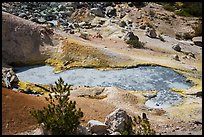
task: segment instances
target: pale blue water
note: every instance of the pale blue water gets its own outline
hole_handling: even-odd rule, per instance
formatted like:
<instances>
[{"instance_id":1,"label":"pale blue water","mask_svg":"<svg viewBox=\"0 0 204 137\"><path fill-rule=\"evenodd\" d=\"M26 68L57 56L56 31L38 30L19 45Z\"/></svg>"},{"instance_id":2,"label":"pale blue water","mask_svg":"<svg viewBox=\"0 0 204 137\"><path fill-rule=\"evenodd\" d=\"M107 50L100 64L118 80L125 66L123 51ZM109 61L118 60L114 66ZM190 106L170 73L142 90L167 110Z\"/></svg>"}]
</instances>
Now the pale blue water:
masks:
<instances>
[{"instance_id":1,"label":"pale blue water","mask_svg":"<svg viewBox=\"0 0 204 137\"><path fill-rule=\"evenodd\" d=\"M123 89L130 90L140 90L144 91L151 90L156 90L159 92L155 98L150 99L152 105L152 101L157 103L154 107L159 107L167 103L171 105L181 100L181 97L177 94L169 91L169 88L179 88L186 89L190 88L193 84L185 82L186 78L184 76L179 74L172 70L173 69L157 66L156 67L150 66L143 66L136 68L125 69L119 70L114 70L102 71L94 69L87 68L68 70L58 74L52 73L53 67L49 66L34 66L30 67L17 67L15 68L18 78L23 81L26 81L38 84L53 84L61 76L65 82L72 85L79 86L102 86L106 87L115 86ZM156 100L161 100L159 101ZM164 105L167 106L169 105Z\"/></svg>"}]
</instances>

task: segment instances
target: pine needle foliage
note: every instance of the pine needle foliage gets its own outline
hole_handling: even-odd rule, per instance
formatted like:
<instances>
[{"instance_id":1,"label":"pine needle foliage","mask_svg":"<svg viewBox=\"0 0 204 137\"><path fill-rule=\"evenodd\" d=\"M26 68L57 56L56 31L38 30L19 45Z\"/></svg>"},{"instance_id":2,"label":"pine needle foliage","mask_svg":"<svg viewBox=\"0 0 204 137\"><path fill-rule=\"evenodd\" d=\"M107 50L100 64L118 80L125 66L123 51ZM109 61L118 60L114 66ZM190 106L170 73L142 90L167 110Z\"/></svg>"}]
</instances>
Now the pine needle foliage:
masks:
<instances>
[{"instance_id":1,"label":"pine needle foliage","mask_svg":"<svg viewBox=\"0 0 204 137\"><path fill-rule=\"evenodd\" d=\"M70 90L71 85L65 84L62 78L59 78L57 82L55 82L55 86L53 86L50 90L51 93L55 93L55 94L54 98L51 94L49 94L49 98L45 96L46 101L50 102L49 103L47 107L45 107L41 110L37 110L31 111L31 115L36 118L39 124L44 123L45 129L51 133L49 134L56 135L72 135L77 134L77 127L79 126L80 122L80 118L84 117L83 116L83 113L79 107L78 111L76 107L76 102L74 101L69 100Z\"/></svg>"}]
</instances>

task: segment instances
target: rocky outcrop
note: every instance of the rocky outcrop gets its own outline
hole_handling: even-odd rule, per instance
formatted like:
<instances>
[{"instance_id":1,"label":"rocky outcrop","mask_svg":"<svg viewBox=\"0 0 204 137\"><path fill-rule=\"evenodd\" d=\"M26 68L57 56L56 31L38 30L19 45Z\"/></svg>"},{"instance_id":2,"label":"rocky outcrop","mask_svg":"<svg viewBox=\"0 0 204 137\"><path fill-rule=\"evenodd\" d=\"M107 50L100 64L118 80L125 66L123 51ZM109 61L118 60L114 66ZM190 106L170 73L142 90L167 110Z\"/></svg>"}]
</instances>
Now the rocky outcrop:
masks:
<instances>
[{"instance_id":1,"label":"rocky outcrop","mask_svg":"<svg viewBox=\"0 0 204 137\"><path fill-rule=\"evenodd\" d=\"M102 134L108 133L107 132L107 125L99 121L95 120L92 120L88 121L87 127L89 131L93 134L93 133Z\"/></svg>"},{"instance_id":2,"label":"rocky outcrop","mask_svg":"<svg viewBox=\"0 0 204 137\"><path fill-rule=\"evenodd\" d=\"M114 16L117 16L116 11L116 9L114 7L110 6L109 6L106 8L105 15L110 18Z\"/></svg>"},{"instance_id":3,"label":"rocky outcrop","mask_svg":"<svg viewBox=\"0 0 204 137\"><path fill-rule=\"evenodd\" d=\"M53 46L52 40L51 39L52 31L45 27L38 25L35 23L10 14L5 12L2 12L2 58L4 61L4 63L11 64L24 64L28 63L33 64L41 62L45 60L48 56L46 52L46 48L49 46Z\"/></svg>"},{"instance_id":4,"label":"rocky outcrop","mask_svg":"<svg viewBox=\"0 0 204 137\"><path fill-rule=\"evenodd\" d=\"M131 123L132 119L131 118L127 113L127 112L119 108L120 109L117 109L113 112L107 116L106 116L105 120L105 124L107 124L109 129L113 132L117 131L120 132L127 130L131 127Z\"/></svg>"},{"instance_id":5,"label":"rocky outcrop","mask_svg":"<svg viewBox=\"0 0 204 137\"><path fill-rule=\"evenodd\" d=\"M202 47L202 37L193 37L192 40L195 45Z\"/></svg>"},{"instance_id":6,"label":"rocky outcrop","mask_svg":"<svg viewBox=\"0 0 204 137\"><path fill-rule=\"evenodd\" d=\"M176 51L181 52L181 46L180 48L179 44L175 44L175 46L174 44L172 48Z\"/></svg>"},{"instance_id":7,"label":"rocky outcrop","mask_svg":"<svg viewBox=\"0 0 204 137\"><path fill-rule=\"evenodd\" d=\"M157 38L156 30L152 28L147 28L146 34L145 35L151 38Z\"/></svg>"},{"instance_id":8,"label":"rocky outcrop","mask_svg":"<svg viewBox=\"0 0 204 137\"><path fill-rule=\"evenodd\" d=\"M131 117L127 114L127 112L122 109L119 108L112 112L111 114L107 115L104 123L97 120L90 120L88 121L86 126L79 125L77 128L77 135L121 135L121 132L126 131L131 128L132 121ZM51 132L45 129L45 125L42 123L41 123L39 128L35 129L35 130L18 133L18 135L51 135Z\"/></svg>"},{"instance_id":9,"label":"rocky outcrop","mask_svg":"<svg viewBox=\"0 0 204 137\"><path fill-rule=\"evenodd\" d=\"M91 11L90 12L97 16L102 17L104 17L103 11L99 8L93 8L89 10Z\"/></svg>"},{"instance_id":10,"label":"rocky outcrop","mask_svg":"<svg viewBox=\"0 0 204 137\"><path fill-rule=\"evenodd\" d=\"M3 86L7 88L12 88L10 89L18 87L18 82L19 80L17 76L13 70L12 68L8 68L2 67L2 86Z\"/></svg>"},{"instance_id":11,"label":"rocky outcrop","mask_svg":"<svg viewBox=\"0 0 204 137\"><path fill-rule=\"evenodd\" d=\"M126 42L134 40L139 41L139 39L136 35L135 36L133 32L129 32L123 37L125 38L123 38L125 42Z\"/></svg>"},{"instance_id":12,"label":"rocky outcrop","mask_svg":"<svg viewBox=\"0 0 204 137\"><path fill-rule=\"evenodd\" d=\"M180 61L179 56L176 54L172 56L172 60L173 59L177 61Z\"/></svg>"}]
</instances>

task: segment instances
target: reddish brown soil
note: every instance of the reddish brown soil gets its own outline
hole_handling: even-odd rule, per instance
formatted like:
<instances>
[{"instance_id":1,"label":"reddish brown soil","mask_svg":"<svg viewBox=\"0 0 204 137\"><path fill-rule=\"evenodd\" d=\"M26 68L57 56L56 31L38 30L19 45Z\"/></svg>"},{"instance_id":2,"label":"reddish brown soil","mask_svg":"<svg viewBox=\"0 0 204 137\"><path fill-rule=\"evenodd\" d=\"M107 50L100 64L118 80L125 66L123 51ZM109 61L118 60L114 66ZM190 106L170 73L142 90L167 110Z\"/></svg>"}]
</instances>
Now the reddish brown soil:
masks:
<instances>
[{"instance_id":1,"label":"reddish brown soil","mask_svg":"<svg viewBox=\"0 0 204 137\"><path fill-rule=\"evenodd\" d=\"M14 134L26 131L37 128L37 121L31 116L29 112L34 109L36 110L38 109L42 109L47 103L44 98L43 96L39 97L29 95L22 93L17 92L4 88L2 88L2 133L3 135ZM104 122L106 116L112 112L115 108L109 104L106 104L106 102L102 102L102 100L77 97L70 96L70 100L75 100L78 108L80 107L82 111L83 113L84 111L84 116L81 120L81 125L86 125L87 122L92 119L98 120L102 122Z\"/></svg>"},{"instance_id":2,"label":"reddish brown soil","mask_svg":"<svg viewBox=\"0 0 204 137\"><path fill-rule=\"evenodd\" d=\"M42 106L46 106L46 103L44 99L39 97L29 95L22 93L18 93L5 88L2 88L2 134L11 134L24 131L28 129L33 129L37 123L33 117L31 116L29 112L33 109L40 109L44 107Z\"/></svg>"}]
</instances>

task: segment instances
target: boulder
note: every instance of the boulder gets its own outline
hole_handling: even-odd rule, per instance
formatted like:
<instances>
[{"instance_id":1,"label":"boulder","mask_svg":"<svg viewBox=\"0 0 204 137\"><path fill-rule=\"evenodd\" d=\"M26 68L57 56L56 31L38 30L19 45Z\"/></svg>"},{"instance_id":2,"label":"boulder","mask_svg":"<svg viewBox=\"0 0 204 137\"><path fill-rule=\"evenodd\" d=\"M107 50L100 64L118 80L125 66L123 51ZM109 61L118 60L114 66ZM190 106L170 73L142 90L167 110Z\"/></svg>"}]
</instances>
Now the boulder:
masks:
<instances>
[{"instance_id":1,"label":"boulder","mask_svg":"<svg viewBox=\"0 0 204 137\"><path fill-rule=\"evenodd\" d=\"M177 61L180 61L179 57L176 53L176 55L173 55L172 58L173 59Z\"/></svg>"},{"instance_id":2,"label":"boulder","mask_svg":"<svg viewBox=\"0 0 204 137\"><path fill-rule=\"evenodd\" d=\"M193 37L192 40L195 45L202 47L202 37Z\"/></svg>"},{"instance_id":3,"label":"boulder","mask_svg":"<svg viewBox=\"0 0 204 137\"><path fill-rule=\"evenodd\" d=\"M146 29L146 25L144 24L143 24L139 26L140 29L145 30Z\"/></svg>"},{"instance_id":4,"label":"boulder","mask_svg":"<svg viewBox=\"0 0 204 137\"><path fill-rule=\"evenodd\" d=\"M116 11L116 9L111 6L108 6L106 9L105 14L106 16L110 18L110 17L115 16L117 16Z\"/></svg>"},{"instance_id":5,"label":"boulder","mask_svg":"<svg viewBox=\"0 0 204 137\"><path fill-rule=\"evenodd\" d=\"M132 121L131 117L127 114L127 112L119 108L120 109L117 109L113 112L107 116L106 115L105 122L105 123L112 132L117 132L115 131L120 132L126 130L128 130L131 126Z\"/></svg>"},{"instance_id":6,"label":"boulder","mask_svg":"<svg viewBox=\"0 0 204 137\"><path fill-rule=\"evenodd\" d=\"M125 38L123 38L125 42L133 40L139 41L139 39L136 35L135 36L133 32L129 32L123 37Z\"/></svg>"},{"instance_id":7,"label":"boulder","mask_svg":"<svg viewBox=\"0 0 204 137\"><path fill-rule=\"evenodd\" d=\"M104 17L104 15L101 9L99 8L92 8L91 7L90 12L97 16L102 17Z\"/></svg>"},{"instance_id":8,"label":"boulder","mask_svg":"<svg viewBox=\"0 0 204 137\"><path fill-rule=\"evenodd\" d=\"M35 23L31 21L21 18L5 12L2 12L2 58L6 60L5 61L4 63L11 64L38 64L44 62L44 60L48 58L49 57L48 52L45 51L50 49L48 47L52 48L54 45L51 38L53 34L53 32L46 27Z\"/></svg>"},{"instance_id":9,"label":"boulder","mask_svg":"<svg viewBox=\"0 0 204 137\"><path fill-rule=\"evenodd\" d=\"M151 28L148 28L146 34L148 37L153 38L157 38L157 35L155 29Z\"/></svg>"},{"instance_id":10,"label":"boulder","mask_svg":"<svg viewBox=\"0 0 204 137\"><path fill-rule=\"evenodd\" d=\"M7 88L12 88L10 89L18 87L18 84L19 80L17 76L13 70L14 69L10 68L2 67L2 78L3 86L5 86Z\"/></svg>"},{"instance_id":11,"label":"boulder","mask_svg":"<svg viewBox=\"0 0 204 137\"><path fill-rule=\"evenodd\" d=\"M64 6L69 7L73 7L74 9L78 7L79 6L79 2L66 2L66 5Z\"/></svg>"},{"instance_id":12,"label":"boulder","mask_svg":"<svg viewBox=\"0 0 204 137\"><path fill-rule=\"evenodd\" d=\"M119 24L119 26L124 28L127 24L126 23L125 21L120 21Z\"/></svg>"},{"instance_id":13,"label":"boulder","mask_svg":"<svg viewBox=\"0 0 204 137\"><path fill-rule=\"evenodd\" d=\"M105 23L106 19L104 18L99 17L95 17L91 22L91 25L103 25Z\"/></svg>"},{"instance_id":14,"label":"boulder","mask_svg":"<svg viewBox=\"0 0 204 137\"><path fill-rule=\"evenodd\" d=\"M103 123L99 121L95 120L90 120L89 122L88 120L87 127L88 129L91 133L104 134L107 132L107 125L106 125Z\"/></svg>"},{"instance_id":15,"label":"boulder","mask_svg":"<svg viewBox=\"0 0 204 137\"><path fill-rule=\"evenodd\" d=\"M45 128L45 124L44 123L40 123L40 127L39 128L40 130L39 135L51 135L51 132L49 131Z\"/></svg>"},{"instance_id":16,"label":"boulder","mask_svg":"<svg viewBox=\"0 0 204 137\"><path fill-rule=\"evenodd\" d=\"M88 128L81 125L80 124L77 128L77 134L82 135L89 135L91 133L88 132Z\"/></svg>"},{"instance_id":17,"label":"boulder","mask_svg":"<svg viewBox=\"0 0 204 137\"><path fill-rule=\"evenodd\" d=\"M109 135L121 135L121 133L119 132L114 132Z\"/></svg>"},{"instance_id":18,"label":"boulder","mask_svg":"<svg viewBox=\"0 0 204 137\"><path fill-rule=\"evenodd\" d=\"M172 48L176 51L181 52L181 46L180 48L179 44L175 44L175 46L174 44Z\"/></svg>"}]
</instances>

